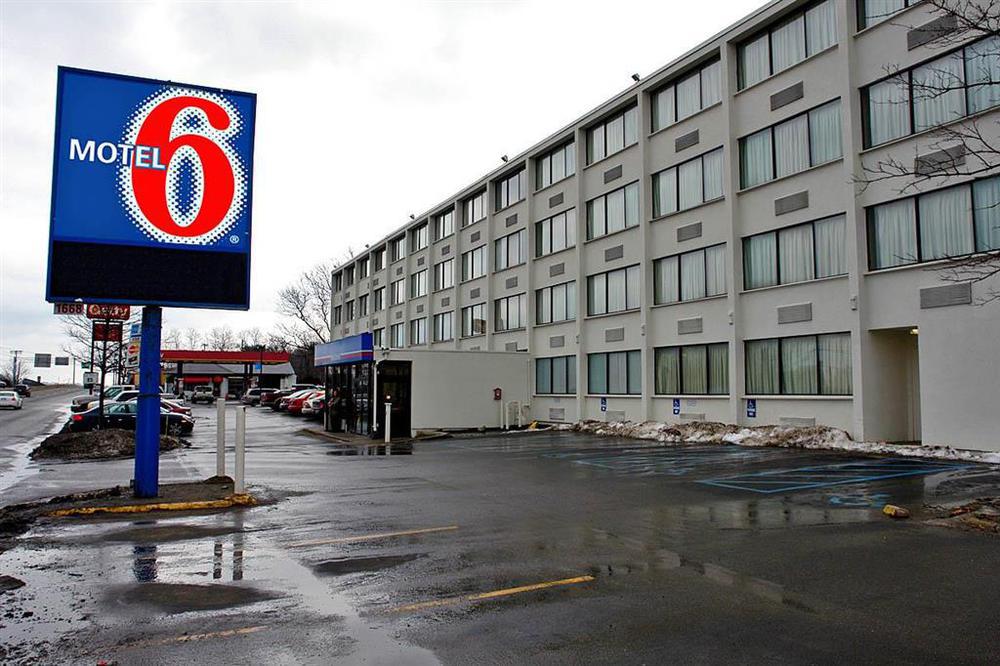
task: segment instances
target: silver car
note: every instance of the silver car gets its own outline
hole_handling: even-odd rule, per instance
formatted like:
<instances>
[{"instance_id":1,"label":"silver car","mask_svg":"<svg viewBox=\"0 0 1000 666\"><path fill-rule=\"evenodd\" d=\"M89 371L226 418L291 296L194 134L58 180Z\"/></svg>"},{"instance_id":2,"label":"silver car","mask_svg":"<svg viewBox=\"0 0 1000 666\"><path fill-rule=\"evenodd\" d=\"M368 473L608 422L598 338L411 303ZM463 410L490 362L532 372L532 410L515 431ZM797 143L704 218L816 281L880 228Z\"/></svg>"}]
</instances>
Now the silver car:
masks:
<instances>
[{"instance_id":1,"label":"silver car","mask_svg":"<svg viewBox=\"0 0 1000 666\"><path fill-rule=\"evenodd\" d=\"M0 391L0 408L20 410L23 406L23 400L20 395L13 391Z\"/></svg>"}]
</instances>

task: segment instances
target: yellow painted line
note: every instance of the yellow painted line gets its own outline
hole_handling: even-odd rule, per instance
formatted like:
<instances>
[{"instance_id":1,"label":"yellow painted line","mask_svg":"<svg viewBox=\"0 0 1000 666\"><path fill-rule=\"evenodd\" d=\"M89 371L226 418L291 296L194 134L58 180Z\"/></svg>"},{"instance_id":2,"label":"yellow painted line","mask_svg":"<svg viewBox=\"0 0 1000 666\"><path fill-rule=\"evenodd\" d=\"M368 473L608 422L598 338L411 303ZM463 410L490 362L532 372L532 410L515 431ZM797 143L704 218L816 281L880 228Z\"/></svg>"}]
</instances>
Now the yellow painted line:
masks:
<instances>
[{"instance_id":1,"label":"yellow painted line","mask_svg":"<svg viewBox=\"0 0 1000 666\"><path fill-rule=\"evenodd\" d=\"M144 640L112 646L108 646L102 649L96 650L86 654L95 654L101 652L112 652L118 650L186 643L190 642L247 635L259 632L269 628L262 625L197 634L188 634L169 638Z\"/></svg>"},{"instance_id":2,"label":"yellow painted line","mask_svg":"<svg viewBox=\"0 0 1000 666\"><path fill-rule=\"evenodd\" d=\"M458 530L458 525L417 529L393 532L335 538L302 541L289 543L286 547L296 547L348 543L377 540L398 537L434 533Z\"/></svg>"},{"instance_id":3,"label":"yellow painted line","mask_svg":"<svg viewBox=\"0 0 1000 666\"><path fill-rule=\"evenodd\" d=\"M556 587L594 581L595 577L588 575L582 576L521 586L463 596L415 603L390 609L389 613L409 612L459 603L489 600L534 591Z\"/></svg>"},{"instance_id":4,"label":"yellow painted line","mask_svg":"<svg viewBox=\"0 0 1000 666\"><path fill-rule=\"evenodd\" d=\"M182 502L172 502L111 506L82 507L56 510L46 514L51 517L82 516L103 513L119 514L142 513L157 511L173 511L227 508L238 506L254 506L258 503L251 494L236 494L223 499Z\"/></svg>"}]
</instances>

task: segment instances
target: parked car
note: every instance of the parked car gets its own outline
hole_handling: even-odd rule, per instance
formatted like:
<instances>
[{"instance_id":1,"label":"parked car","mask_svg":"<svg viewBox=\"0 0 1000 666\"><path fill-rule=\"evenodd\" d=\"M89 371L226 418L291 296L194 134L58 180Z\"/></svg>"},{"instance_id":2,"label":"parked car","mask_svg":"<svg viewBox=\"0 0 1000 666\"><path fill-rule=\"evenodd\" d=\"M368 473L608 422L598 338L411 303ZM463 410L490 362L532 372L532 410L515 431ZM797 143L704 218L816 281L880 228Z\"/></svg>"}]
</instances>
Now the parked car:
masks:
<instances>
[{"instance_id":1,"label":"parked car","mask_svg":"<svg viewBox=\"0 0 1000 666\"><path fill-rule=\"evenodd\" d=\"M269 407L274 411L281 411L282 407L282 402L284 399L297 392L297 391L290 389L282 389L276 393L270 401ZM286 402L284 406L288 406Z\"/></svg>"},{"instance_id":2,"label":"parked car","mask_svg":"<svg viewBox=\"0 0 1000 666\"><path fill-rule=\"evenodd\" d=\"M0 391L0 408L13 409L17 410L23 408L23 400L19 394L15 391L4 390L6 391Z\"/></svg>"},{"instance_id":3,"label":"parked car","mask_svg":"<svg viewBox=\"0 0 1000 666\"><path fill-rule=\"evenodd\" d=\"M192 414L190 407L185 406L173 400L164 398L161 394L161 399L160 401L161 407L165 408L171 412L189 416ZM138 403L138 398L134 398L128 402L129 404Z\"/></svg>"},{"instance_id":4,"label":"parked car","mask_svg":"<svg viewBox=\"0 0 1000 666\"><path fill-rule=\"evenodd\" d=\"M241 398L241 403L251 406L259 405L262 389L258 388L253 388L246 391Z\"/></svg>"},{"instance_id":5,"label":"parked car","mask_svg":"<svg viewBox=\"0 0 1000 666\"><path fill-rule=\"evenodd\" d=\"M115 403L126 402L139 396L139 390L121 390L110 397L105 394L104 403L106 405ZM92 400L82 406L82 408L75 411L85 411L99 406L100 402L99 396L92 396Z\"/></svg>"},{"instance_id":6,"label":"parked car","mask_svg":"<svg viewBox=\"0 0 1000 666\"><path fill-rule=\"evenodd\" d=\"M289 401L287 408L287 413L294 415L303 415L303 407L306 401L321 395L320 391L310 390Z\"/></svg>"},{"instance_id":7,"label":"parked car","mask_svg":"<svg viewBox=\"0 0 1000 666\"><path fill-rule=\"evenodd\" d=\"M325 409L326 401L326 396L325 391L316 394L304 401L301 410L301 414L305 416L314 417L322 415Z\"/></svg>"},{"instance_id":8,"label":"parked car","mask_svg":"<svg viewBox=\"0 0 1000 666\"><path fill-rule=\"evenodd\" d=\"M305 389L290 393L290 394L279 399L276 411L287 411L290 403L299 398L312 392L313 389Z\"/></svg>"},{"instance_id":9,"label":"parked car","mask_svg":"<svg viewBox=\"0 0 1000 666\"><path fill-rule=\"evenodd\" d=\"M272 403L276 400L280 391L277 389L262 389L259 401L259 406L264 407L270 407Z\"/></svg>"},{"instance_id":10,"label":"parked car","mask_svg":"<svg viewBox=\"0 0 1000 666\"><path fill-rule=\"evenodd\" d=\"M22 397L31 397L31 391L29 386L25 384L18 384L14 386L14 391Z\"/></svg>"},{"instance_id":11,"label":"parked car","mask_svg":"<svg viewBox=\"0 0 1000 666\"><path fill-rule=\"evenodd\" d=\"M78 412L85 411L90 408L92 402L96 404L100 394L89 394L73 397L71 404L71 411ZM108 387L104 390L105 401L107 401L114 398L123 391L136 389L135 385L127 384L115 385Z\"/></svg>"},{"instance_id":12,"label":"parked car","mask_svg":"<svg viewBox=\"0 0 1000 666\"><path fill-rule=\"evenodd\" d=\"M135 430L136 424L137 402L122 402L104 406L104 421L103 428L108 429L114 428L128 430ZM191 417L172 412L165 407L161 407L160 414L160 432L177 436L190 434L193 430L194 421ZM65 429L74 432L83 432L95 430L99 428L98 408L94 408L81 413L72 414Z\"/></svg>"},{"instance_id":13,"label":"parked car","mask_svg":"<svg viewBox=\"0 0 1000 666\"><path fill-rule=\"evenodd\" d=\"M195 387L192 392L190 401L193 405L202 402L207 404L211 404L215 402L216 398L212 387L208 385L201 385Z\"/></svg>"}]
</instances>

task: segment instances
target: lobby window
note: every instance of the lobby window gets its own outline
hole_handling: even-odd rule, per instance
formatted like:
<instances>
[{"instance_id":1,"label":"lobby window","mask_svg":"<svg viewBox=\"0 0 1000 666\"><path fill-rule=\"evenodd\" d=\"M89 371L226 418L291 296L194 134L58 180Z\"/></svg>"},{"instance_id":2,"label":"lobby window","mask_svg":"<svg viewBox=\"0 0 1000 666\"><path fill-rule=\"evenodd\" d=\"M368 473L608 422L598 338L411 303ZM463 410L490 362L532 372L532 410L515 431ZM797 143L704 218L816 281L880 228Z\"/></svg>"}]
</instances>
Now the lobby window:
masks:
<instances>
[{"instance_id":1,"label":"lobby window","mask_svg":"<svg viewBox=\"0 0 1000 666\"><path fill-rule=\"evenodd\" d=\"M369 273L369 257L364 257L357 262L357 276L359 280L368 277Z\"/></svg>"},{"instance_id":2,"label":"lobby window","mask_svg":"<svg viewBox=\"0 0 1000 666\"><path fill-rule=\"evenodd\" d=\"M544 324L576 319L576 282L568 282L542 288L536 290L535 295L536 311L535 324Z\"/></svg>"},{"instance_id":3,"label":"lobby window","mask_svg":"<svg viewBox=\"0 0 1000 666\"><path fill-rule=\"evenodd\" d=\"M486 271L486 246L484 245L466 252L462 254L462 280L466 281L482 277Z\"/></svg>"},{"instance_id":4,"label":"lobby window","mask_svg":"<svg viewBox=\"0 0 1000 666\"><path fill-rule=\"evenodd\" d=\"M527 231L523 229L512 234L499 238L494 241L495 251L495 270L498 271L525 263L527 259Z\"/></svg>"},{"instance_id":5,"label":"lobby window","mask_svg":"<svg viewBox=\"0 0 1000 666\"><path fill-rule=\"evenodd\" d=\"M449 288L454 287L454 259L448 259L434 265L434 290L438 291Z\"/></svg>"},{"instance_id":6,"label":"lobby window","mask_svg":"<svg viewBox=\"0 0 1000 666\"><path fill-rule=\"evenodd\" d=\"M862 107L864 111L864 139L867 148L905 136L954 121L966 116L1000 105L1000 36L993 35L929 62L899 73L862 89Z\"/></svg>"},{"instance_id":7,"label":"lobby window","mask_svg":"<svg viewBox=\"0 0 1000 666\"><path fill-rule=\"evenodd\" d=\"M373 290L373 305L372 312L379 312L385 308L385 302L384 298L385 294L385 287L381 287Z\"/></svg>"},{"instance_id":8,"label":"lobby window","mask_svg":"<svg viewBox=\"0 0 1000 666\"><path fill-rule=\"evenodd\" d=\"M741 188L747 188L842 158L840 103L839 99L814 109L740 139L740 168Z\"/></svg>"},{"instance_id":9,"label":"lobby window","mask_svg":"<svg viewBox=\"0 0 1000 666\"><path fill-rule=\"evenodd\" d=\"M463 206L463 227L486 218L486 201L487 193L485 190L465 200Z\"/></svg>"},{"instance_id":10,"label":"lobby window","mask_svg":"<svg viewBox=\"0 0 1000 666\"><path fill-rule=\"evenodd\" d=\"M570 395L576 393L576 364L577 360L575 355L561 356L535 359L535 393L542 395Z\"/></svg>"},{"instance_id":11,"label":"lobby window","mask_svg":"<svg viewBox=\"0 0 1000 666\"><path fill-rule=\"evenodd\" d=\"M434 240L437 241L454 234L454 211L450 210L434 217Z\"/></svg>"},{"instance_id":12,"label":"lobby window","mask_svg":"<svg viewBox=\"0 0 1000 666\"><path fill-rule=\"evenodd\" d=\"M527 323L526 309L527 305L527 294L519 294L494 300L495 310L494 326L497 332L524 328Z\"/></svg>"},{"instance_id":13,"label":"lobby window","mask_svg":"<svg viewBox=\"0 0 1000 666\"><path fill-rule=\"evenodd\" d=\"M358 297L357 301L358 305L358 317L364 317L368 315L368 306L369 296L366 294Z\"/></svg>"},{"instance_id":14,"label":"lobby window","mask_svg":"<svg viewBox=\"0 0 1000 666\"><path fill-rule=\"evenodd\" d=\"M638 107L633 105L593 126L587 130L587 162L590 164L621 151L638 142Z\"/></svg>"},{"instance_id":15,"label":"lobby window","mask_svg":"<svg viewBox=\"0 0 1000 666\"><path fill-rule=\"evenodd\" d=\"M385 267L386 249L383 245L383 247L376 249L372 254L373 259L374 271L380 271Z\"/></svg>"},{"instance_id":16,"label":"lobby window","mask_svg":"<svg viewBox=\"0 0 1000 666\"><path fill-rule=\"evenodd\" d=\"M454 312L446 312L433 315L434 333L434 341L439 342L448 341L453 339L453 326Z\"/></svg>"},{"instance_id":17,"label":"lobby window","mask_svg":"<svg viewBox=\"0 0 1000 666\"><path fill-rule=\"evenodd\" d=\"M851 342L849 332L745 341L746 391L747 395L852 395L852 377Z\"/></svg>"},{"instance_id":18,"label":"lobby window","mask_svg":"<svg viewBox=\"0 0 1000 666\"><path fill-rule=\"evenodd\" d=\"M587 202L587 240L611 234L639 224L640 212L638 183L635 182L591 200Z\"/></svg>"},{"instance_id":19,"label":"lobby window","mask_svg":"<svg viewBox=\"0 0 1000 666\"><path fill-rule=\"evenodd\" d=\"M405 257L405 235L404 235L390 241L390 261L395 262Z\"/></svg>"},{"instance_id":20,"label":"lobby window","mask_svg":"<svg viewBox=\"0 0 1000 666\"><path fill-rule=\"evenodd\" d=\"M427 317L422 317L410 321L410 345L423 345L427 343Z\"/></svg>"},{"instance_id":21,"label":"lobby window","mask_svg":"<svg viewBox=\"0 0 1000 666\"><path fill-rule=\"evenodd\" d=\"M536 238L536 256L539 257L551 254L575 246L577 220L576 209L572 208L564 212L540 221L535 224Z\"/></svg>"},{"instance_id":22,"label":"lobby window","mask_svg":"<svg viewBox=\"0 0 1000 666\"><path fill-rule=\"evenodd\" d=\"M372 331L373 341L373 349L379 349L384 347L384 342L385 328L377 328Z\"/></svg>"},{"instance_id":23,"label":"lobby window","mask_svg":"<svg viewBox=\"0 0 1000 666\"><path fill-rule=\"evenodd\" d=\"M410 246L411 252L419 251L427 247L428 243L428 224L424 223L411 230L411 241Z\"/></svg>"},{"instance_id":24,"label":"lobby window","mask_svg":"<svg viewBox=\"0 0 1000 666\"><path fill-rule=\"evenodd\" d=\"M405 328L403 323L392 324L390 328L390 348L403 348L405 345Z\"/></svg>"},{"instance_id":25,"label":"lobby window","mask_svg":"<svg viewBox=\"0 0 1000 666\"><path fill-rule=\"evenodd\" d=\"M690 116L721 101L722 97L721 72L721 62L717 59L651 94L651 131L655 132Z\"/></svg>"},{"instance_id":26,"label":"lobby window","mask_svg":"<svg viewBox=\"0 0 1000 666\"><path fill-rule=\"evenodd\" d=\"M526 193L526 170L522 168L518 171L499 180L494 183L495 199L495 211L499 211L524 199Z\"/></svg>"},{"instance_id":27,"label":"lobby window","mask_svg":"<svg viewBox=\"0 0 1000 666\"><path fill-rule=\"evenodd\" d=\"M720 148L652 175L653 201L653 216L657 217L685 210L723 197L723 149Z\"/></svg>"},{"instance_id":28,"label":"lobby window","mask_svg":"<svg viewBox=\"0 0 1000 666\"><path fill-rule=\"evenodd\" d=\"M537 158L536 163L536 189L540 189L559 181L575 173L575 143L570 142Z\"/></svg>"},{"instance_id":29,"label":"lobby window","mask_svg":"<svg viewBox=\"0 0 1000 666\"><path fill-rule=\"evenodd\" d=\"M641 352L637 350L629 351L588 354L588 393L592 395L637 395L642 393L642 373Z\"/></svg>"},{"instance_id":30,"label":"lobby window","mask_svg":"<svg viewBox=\"0 0 1000 666\"><path fill-rule=\"evenodd\" d=\"M744 289L748 290L847 274L847 253L846 220L844 214L743 238Z\"/></svg>"},{"instance_id":31,"label":"lobby window","mask_svg":"<svg viewBox=\"0 0 1000 666\"><path fill-rule=\"evenodd\" d=\"M858 29L862 30L868 27L881 23L900 11L921 1L922 0L858 0Z\"/></svg>"},{"instance_id":32,"label":"lobby window","mask_svg":"<svg viewBox=\"0 0 1000 666\"><path fill-rule=\"evenodd\" d=\"M838 42L837 9L834 0L825 0L811 5L804 11L800 11L739 46L737 50L739 89L743 89L791 67L805 59L822 51Z\"/></svg>"},{"instance_id":33,"label":"lobby window","mask_svg":"<svg viewBox=\"0 0 1000 666\"><path fill-rule=\"evenodd\" d=\"M462 308L461 312L462 318L462 337L470 337L484 335L486 332L486 303L480 303L474 305Z\"/></svg>"},{"instance_id":34,"label":"lobby window","mask_svg":"<svg viewBox=\"0 0 1000 666\"><path fill-rule=\"evenodd\" d=\"M726 270L725 243L659 259L654 262L654 304L663 304L694 300L726 294Z\"/></svg>"},{"instance_id":35,"label":"lobby window","mask_svg":"<svg viewBox=\"0 0 1000 666\"><path fill-rule=\"evenodd\" d=\"M397 305L403 303L405 299L406 292L404 279L400 279L390 283L390 305Z\"/></svg>"},{"instance_id":36,"label":"lobby window","mask_svg":"<svg viewBox=\"0 0 1000 666\"><path fill-rule=\"evenodd\" d=\"M410 297L415 298L425 296L427 293L427 283L428 271L425 269L411 274L410 279Z\"/></svg>"},{"instance_id":37,"label":"lobby window","mask_svg":"<svg viewBox=\"0 0 1000 666\"><path fill-rule=\"evenodd\" d=\"M874 270L996 250L1000 249L1000 175L870 207L867 212L869 267Z\"/></svg>"},{"instance_id":38,"label":"lobby window","mask_svg":"<svg viewBox=\"0 0 1000 666\"><path fill-rule=\"evenodd\" d=\"M640 265L636 265L590 276L587 279L588 291L587 295L588 315L598 315L624 311L639 308L641 295Z\"/></svg>"},{"instance_id":39,"label":"lobby window","mask_svg":"<svg viewBox=\"0 0 1000 666\"><path fill-rule=\"evenodd\" d=\"M728 395L728 343L713 344L665 347L655 349L654 360L655 394L660 395Z\"/></svg>"}]
</instances>

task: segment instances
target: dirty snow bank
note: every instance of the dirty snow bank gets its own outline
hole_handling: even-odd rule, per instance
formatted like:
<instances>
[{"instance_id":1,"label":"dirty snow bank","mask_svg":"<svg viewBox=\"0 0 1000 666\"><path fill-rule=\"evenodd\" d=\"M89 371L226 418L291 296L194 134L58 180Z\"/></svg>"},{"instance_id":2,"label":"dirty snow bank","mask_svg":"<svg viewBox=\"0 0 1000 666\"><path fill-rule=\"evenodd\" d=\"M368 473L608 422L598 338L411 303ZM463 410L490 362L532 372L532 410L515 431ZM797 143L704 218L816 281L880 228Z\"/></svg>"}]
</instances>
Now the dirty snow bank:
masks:
<instances>
[{"instance_id":1,"label":"dirty snow bank","mask_svg":"<svg viewBox=\"0 0 1000 666\"><path fill-rule=\"evenodd\" d=\"M676 424L649 421L640 423L628 422L605 422L589 420L574 424L557 426L558 430L569 430L606 436L649 440L667 444L686 443L732 444L751 447L771 446L776 447L842 451L855 453L970 461L993 464L1000 463L1000 453L961 450L943 447L891 444L884 442L855 442L844 430L823 426L798 427L786 426L768 426L744 427L714 422L696 422Z\"/></svg>"}]
</instances>

